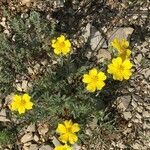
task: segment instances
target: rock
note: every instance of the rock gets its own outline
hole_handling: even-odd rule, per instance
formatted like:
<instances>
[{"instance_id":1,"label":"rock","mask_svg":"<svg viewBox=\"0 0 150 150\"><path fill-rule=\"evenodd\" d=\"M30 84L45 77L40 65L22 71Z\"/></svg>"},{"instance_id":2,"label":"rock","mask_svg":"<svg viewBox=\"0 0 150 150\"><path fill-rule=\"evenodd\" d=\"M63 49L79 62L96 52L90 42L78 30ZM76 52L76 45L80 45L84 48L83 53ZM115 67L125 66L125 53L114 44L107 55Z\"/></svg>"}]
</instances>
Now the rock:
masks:
<instances>
[{"instance_id":1,"label":"rock","mask_svg":"<svg viewBox=\"0 0 150 150\"><path fill-rule=\"evenodd\" d=\"M133 108L137 108L137 106L138 106L136 102L132 99L131 104L133 107Z\"/></svg>"},{"instance_id":2,"label":"rock","mask_svg":"<svg viewBox=\"0 0 150 150\"><path fill-rule=\"evenodd\" d=\"M111 43L114 38L125 39L127 40L130 34L131 35L133 33L134 29L130 27L124 27L126 28L122 27L121 28L117 28L110 32L109 31L107 36L109 40L108 41L109 45Z\"/></svg>"},{"instance_id":3,"label":"rock","mask_svg":"<svg viewBox=\"0 0 150 150\"><path fill-rule=\"evenodd\" d=\"M132 116L131 112L123 112L123 115L126 120L128 120L132 118Z\"/></svg>"},{"instance_id":4,"label":"rock","mask_svg":"<svg viewBox=\"0 0 150 150\"><path fill-rule=\"evenodd\" d=\"M6 110L4 109L3 108L0 112L0 122L11 122L9 121L11 120L7 119L6 114Z\"/></svg>"},{"instance_id":5,"label":"rock","mask_svg":"<svg viewBox=\"0 0 150 150\"><path fill-rule=\"evenodd\" d=\"M150 123L149 123L145 121L144 121L143 125L143 129L150 129Z\"/></svg>"},{"instance_id":6,"label":"rock","mask_svg":"<svg viewBox=\"0 0 150 150\"><path fill-rule=\"evenodd\" d=\"M31 124L28 126L26 131L29 132L35 132L35 124L33 124L35 123Z\"/></svg>"},{"instance_id":7,"label":"rock","mask_svg":"<svg viewBox=\"0 0 150 150\"><path fill-rule=\"evenodd\" d=\"M83 28L83 34L82 37L83 35L85 42L84 40L85 44L87 42L89 37L90 37L91 31L90 32L91 28L91 24L89 23L88 23L85 28L84 30Z\"/></svg>"},{"instance_id":8,"label":"rock","mask_svg":"<svg viewBox=\"0 0 150 150\"><path fill-rule=\"evenodd\" d=\"M142 145L138 143L136 143L132 145L132 148L135 150L140 150Z\"/></svg>"},{"instance_id":9,"label":"rock","mask_svg":"<svg viewBox=\"0 0 150 150\"><path fill-rule=\"evenodd\" d=\"M33 1L31 0L21 0L21 4L23 5L27 5L25 6L29 7L31 2Z\"/></svg>"},{"instance_id":10,"label":"rock","mask_svg":"<svg viewBox=\"0 0 150 150\"><path fill-rule=\"evenodd\" d=\"M39 141L39 137L36 135L35 134L33 138L35 142L38 142Z\"/></svg>"},{"instance_id":11,"label":"rock","mask_svg":"<svg viewBox=\"0 0 150 150\"><path fill-rule=\"evenodd\" d=\"M122 111L125 111L128 107L131 100L131 96L121 96L123 97L119 97L116 101L115 103L116 103L118 109Z\"/></svg>"},{"instance_id":12,"label":"rock","mask_svg":"<svg viewBox=\"0 0 150 150\"><path fill-rule=\"evenodd\" d=\"M17 91L22 92L22 87L20 83L17 83L16 86Z\"/></svg>"},{"instance_id":13,"label":"rock","mask_svg":"<svg viewBox=\"0 0 150 150\"><path fill-rule=\"evenodd\" d=\"M143 107L141 106L139 106L135 109L140 113L142 113L143 109Z\"/></svg>"},{"instance_id":14,"label":"rock","mask_svg":"<svg viewBox=\"0 0 150 150\"><path fill-rule=\"evenodd\" d=\"M140 114L136 113L135 117L136 115L136 118L141 119L142 117Z\"/></svg>"},{"instance_id":15,"label":"rock","mask_svg":"<svg viewBox=\"0 0 150 150\"><path fill-rule=\"evenodd\" d=\"M27 90L28 85L27 87L28 84L28 81L27 80L23 80L22 83L22 88L21 86L22 90L22 91L26 92Z\"/></svg>"},{"instance_id":16,"label":"rock","mask_svg":"<svg viewBox=\"0 0 150 150\"><path fill-rule=\"evenodd\" d=\"M38 150L38 145L36 144L31 144L29 148L29 150Z\"/></svg>"},{"instance_id":17,"label":"rock","mask_svg":"<svg viewBox=\"0 0 150 150\"><path fill-rule=\"evenodd\" d=\"M54 6L54 8L59 8L64 7L64 2L66 1L62 0L55 0L53 4Z\"/></svg>"},{"instance_id":18,"label":"rock","mask_svg":"<svg viewBox=\"0 0 150 150\"><path fill-rule=\"evenodd\" d=\"M51 146L47 145L44 145L40 147L39 150L53 150Z\"/></svg>"},{"instance_id":19,"label":"rock","mask_svg":"<svg viewBox=\"0 0 150 150\"><path fill-rule=\"evenodd\" d=\"M131 120L135 123L142 123L141 119L137 118L134 118Z\"/></svg>"},{"instance_id":20,"label":"rock","mask_svg":"<svg viewBox=\"0 0 150 150\"><path fill-rule=\"evenodd\" d=\"M73 150L81 150L81 146L80 146L76 144L73 145Z\"/></svg>"},{"instance_id":21,"label":"rock","mask_svg":"<svg viewBox=\"0 0 150 150\"><path fill-rule=\"evenodd\" d=\"M107 44L105 40L102 36L100 32L93 26L91 28L90 43L90 45L92 50L97 50L101 48L107 48Z\"/></svg>"},{"instance_id":22,"label":"rock","mask_svg":"<svg viewBox=\"0 0 150 150\"><path fill-rule=\"evenodd\" d=\"M52 142L55 146L61 145L61 144L54 135Z\"/></svg>"},{"instance_id":23,"label":"rock","mask_svg":"<svg viewBox=\"0 0 150 150\"><path fill-rule=\"evenodd\" d=\"M147 111L143 111L143 117L146 118L150 118L150 113Z\"/></svg>"},{"instance_id":24,"label":"rock","mask_svg":"<svg viewBox=\"0 0 150 150\"><path fill-rule=\"evenodd\" d=\"M142 60L142 54L138 54L135 59L136 59L136 62L134 63L140 64L140 63Z\"/></svg>"},{"instance_id":25,"label":"rock","mask_svg":"<svg viewBox=\"0 0 150 150\"><path fill-rule=\"evenodd\" d=\"M44 135L48 132L49 128L48 124L44 123L46 124L40 124L38 127L38 131L40 135Z\"/></svg>"},{"instance_id":26,"label":"rock","mask_svg":"<svg viewBox=\"0 0 150 150\"><path fill-rule=\"evenodd\" d=\"M111 59L111 55L109 51L105 49L100 49L98 52L97 56L96 56L98 60L99 63L100 61L100 59L105 59L110 60Z\"/></svg>"},{"instance_id":27,"label":"rock","mask_svg":"<svg viewBox=\"0 0 150 150\"><path fill-rule=\"evenodd\" d=\"M146 108L148 110L150 110L150 105L147 105Z\"/></svg>"},{"instance_id":28,"label":"rock","mask_svg":"<svg viewBox=\"0 0 150 150\"><path fill-rule=\"evenodd\" d=\"M144 69L143 69L142 73L146 79L149 77L150 77L150 69L148 68Z\"/></svg>"},{"instance_id":29,"label":"rock","mask_svg":"<svg viewBox=\"0 0 150 150\"><path fill-rule=\"evenodd\" d=\"M33 140L33 136L32 133L26 133L21 139L21 143L26 143L32 140Z\"/></svg>"}]
</instances>

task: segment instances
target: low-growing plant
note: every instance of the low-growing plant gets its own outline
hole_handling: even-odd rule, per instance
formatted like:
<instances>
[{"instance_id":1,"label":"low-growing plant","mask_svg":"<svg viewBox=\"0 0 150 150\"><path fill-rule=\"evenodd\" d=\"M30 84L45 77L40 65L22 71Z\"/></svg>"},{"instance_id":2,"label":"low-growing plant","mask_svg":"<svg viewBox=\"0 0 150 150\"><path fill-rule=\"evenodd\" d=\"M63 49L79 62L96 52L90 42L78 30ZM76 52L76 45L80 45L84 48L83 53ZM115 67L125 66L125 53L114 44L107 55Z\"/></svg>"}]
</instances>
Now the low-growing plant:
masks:
<instances>
[{"instance_id":1,"label":"low-growing plant","mask_svg":"<svg viewBox=\"0 0 150 150\"><path fill-rule=\"evenodd\" d=\"M122 40L116 39L111 43L112 48L115 53L112 53L112 60L107 60L102 64L95 64L95 62L89 62L85 55L84 51L78 51L74 54L72 42L64 33L57 37L52 38L53 36L58 34L54 29L54 23L48 21L41 15L38 12L32 11L26 14L26 17L22 17L18 15L13 17L6 13L5 13L8 20L8 24L10 32L10 35L0 34L0 40L1 44L0 49L0 91L6 94L13 92L16 93L10 103L9 108L14 112L13 115L17 118L22 126L23 120L26 122L37 121L45 119L51 122L51 126L56 126L60 120L72 120L79 123L81 128L85 127L88 122L92 120L93 116L96 117L100 125L104 127L107 126L107 121L110 122L105 113L102 115L108 104L108 94L110 97L110 101L115 97L116 89L122 80L128 80L132 74L131 70L132 64L130 61L130 56L131 52L129 48L129 42L123 39ZM12 87L17 79L23 76L29 76L28 71L28 67L35 61L39 63L43 60L47 60L48 62L47 68L40 78L36 78L32 83L32 87L28 89L28 93L20 93ZM77 137L74 133L71 137L75 137L69 141L72 145L77 141ZM66 127L65 131L67 136L73 132ZM66 145L65 137L60 140ZM73 126L71 121L65 124ZM23 114L28 110L27 115ZM78 130L76 132L80 131L78 126ZM17 112L19 112L20 116Z\"/></svg>"}]
</instances>

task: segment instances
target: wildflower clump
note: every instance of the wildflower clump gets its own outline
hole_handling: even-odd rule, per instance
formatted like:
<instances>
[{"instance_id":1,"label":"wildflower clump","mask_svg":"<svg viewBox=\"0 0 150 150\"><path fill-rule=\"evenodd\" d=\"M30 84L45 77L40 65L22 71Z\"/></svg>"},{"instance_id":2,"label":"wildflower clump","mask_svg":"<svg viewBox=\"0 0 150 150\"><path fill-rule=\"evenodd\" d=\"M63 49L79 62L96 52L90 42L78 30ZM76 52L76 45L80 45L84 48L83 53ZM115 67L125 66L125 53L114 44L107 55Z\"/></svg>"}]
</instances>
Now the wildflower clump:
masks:
<instances>
[{"instance_id":1,"label":"wildflower clump","mask_svg":"<svg viewBox=\"0 0 150 150\"><path fill-rule=\"evenodd\" d=\"M80 129L79 125L77 124L79 123L73 123L70 119L69 121L67 120L62 124L58 124L58 126L56 130L56 132L60 135L59 140L64 143L67 144L67 143L74 144L76 141L77 143L78 137L76 134Z\"/></svg>"},{"instance_id":2,"label":"wildflower clump","mask_svg":"<svg viewBox=\"0 0 150 150\"><path fill-rule=\"evenodd\" d=\"M132 66L132 64L129 59L127 59L123 61L121 57L118 57L113 59L111 64L108 65L108 69L107 72L113 75L113 79L116 80L122 81L124 79L128 80L132 74L131 70Z\"/></svg>"},{"instance_id":3,"label":"wildflower clump","mask_svg":"<svg viewBox=\"0 0 150 150\"><path fill-rule=\"evenodd\" d=\"M64 145L62 145L56 146L54 150L72 150L72 148L66 144Z\"/></svg>"},{"instance_id":4,"label":"wildflower clump","mask_svg":"<svg viewBox=\"0 0 150 150\"><path fill-rule=\"evenodd\" d=\"M54 53L57 55L61 55L59 54L63 55L67 55L71 50L71 42L67 39L66 39L64 35L60 35L57 39L53 39L52 42L52 46L54 49Z\"/></svg>"},{"instance_id":5,"label":"wildflower clump","mask_svg":"<svg viewBox=\"0 0 150 150\"><path fill-rule=\"evenodd\" d=\"M111 43L112 47L118 51L118 56L122 58L124 60L129 58L131 54L131 50L129 48L129 42L127 40L123 39L119 40L121 39L115 38Z\"/></svg>"},{"instance_id":6,"label":"wildflower clump","mask_svg":"<svg viewBox=\"0 0 150 150\"><path fill-rule=\"evenodd\" d=\"M31 100L31 98L28 94L25 94L21 95L15 95L14 94L13 99L11 103L10 107L12 111L18 111L20 115L21 114L25 113L26 110L31 110L33 106L33 103L29 100Z\"/></svg>"},{"instance_id":7,"label":"wildflower clump","mask_svg":"<svg viewBox=\"0 0 150 150\"><path fill-rule=\"evenodd\" d=\"M95 68L91 69L89 72L89 74L84 74L83 77L82 81L87 84L86 89L91 92L95 92L96 90L100 90L105 86L105 82L104 82L106 79L106 75L101 71L99 71Z\"/></svg>"}]
</instances>

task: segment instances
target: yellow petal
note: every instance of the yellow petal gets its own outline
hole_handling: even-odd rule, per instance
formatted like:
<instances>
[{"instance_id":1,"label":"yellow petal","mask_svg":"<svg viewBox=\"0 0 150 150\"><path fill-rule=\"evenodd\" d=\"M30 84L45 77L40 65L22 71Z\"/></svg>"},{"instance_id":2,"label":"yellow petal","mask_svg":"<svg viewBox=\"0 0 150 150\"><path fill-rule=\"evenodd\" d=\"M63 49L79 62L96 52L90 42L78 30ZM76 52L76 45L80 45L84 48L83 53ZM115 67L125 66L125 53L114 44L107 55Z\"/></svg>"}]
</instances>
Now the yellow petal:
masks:
<instances>
[{"instance_id":1,"label":"yellow petal","mask_svg":"<svg viewBox=\"0 0 150 150\"><path fill-rule=\"evenodd\" d=\"M98 75L99 80L106 80L106 76L103 72L99 72Z\"/></svg>"},{"instance_id":2,"label":"yellow petal","mask_svg":"<svg viewBox=\"0 0 150 150\"><path fill-rule=\"evenodd\" d=\"M80 129L79 125L76 123L74 123L71 128L72 133L78 132Z\"/></svg>"},{"instance_id":3,"label":"yellow petal","mask_svg":"<svg viewBox=\"0 0 150 150\"><path fill-rule=\"evenodd\" d=\"M56 48L54 49L54 53L57 55L61 54L61 50Z\"/></svg>"},{"instance_id":4,"label":"yellow petal","mask_svg":"<svg viewBox=\"0 0 150 150\"><path fill-rule=\"evenodd\" d=\"M63 55L67 55L70 51L70 48L69 48L65 46L66 47L62 48L62 53Z\"/></svg>"},{"instance_id":5,"label":"yellow petal","mask_svg":"<svg viewBox=\"0 0 150 150\"><path fill-rule=\"evenodd\" d=\"M98 69L94 68L90 70L89 73L90 76L96 76L97 74L97 70Z\"/></svg>"},{"instance_id":6,"label":"yellow petal","mask_svg":"<svg viewBox=\"0 0 150 150\"><path fill-rule=\"evenodd\" d=\"M130 57L131 53L131 50L127 49L127 58Z\"/></svg>"},{"instance_id":7,"label":"yellow petal","mask_svg":"<svg viewBox=\"0 0 150 150\"><path fill-rule=\"evenodd\" d=\"M86 88L89 92L95 92L96 90L96 85L92 83L89 83Z\"/></svg>"},{"instance_id":8,"label":"yellow petal","mask_svg":"<svg viewBox=\"0 0 150 150\"><path fill-rule=\"evenodd\" d=\"M32 109L33 105L33 103L31 102L27 102L25 106L25 108L29 110Z\"/></svg>"},{"instance_id":9,"label":"yellow petal","mask_svg":"<svg viewBox=\"0 0 150 150\"><path fill-rule=\"evenodd\" d=\"M13 97L13 101L20 102L21 100L21 96L17 95L14 95Z\"/></svg>"},{"instance_id":10,"label":"yellow petal","mask_svg":"<svg viewBox=\"0 0 150 150\"><path fill-rule=\"evenodd\" d=\"M66 40L65 43L66 47L70 48L71 46L71 44L69 40Z\"/></svg>"},{"instance_id":11,"label":"yellow petal","mask_svg":"<svg viewBox=\"0 0 150 150\"><path fill-rule=\"evenodd\" d=\"M28 94L23 94L22 98L25 102L29 102L31 98Z\"/></svg>"},{"instance_id":12,"label":"yellow petal","mask_svg":"<svg viewBox=\"0 0 150 150\"><path fill-rule=\"evenodd\" d=\"M130 60L126 59L123 63L122 66L126 69L131 69L132 67L132 62L131 64Z\"/></svg>"},{"instance_id":13,"label":"yellow petal","mask_svg":"<svg viewBox=\"0 0 150 150\"><path fill-rule=\"evenodd\" d=\"M56 146L54 150L72 150L72 148L66 144L64 145L62 145Z\"/></svg>"},{"instance_id":14,"label":"yellow petal","mask_svg":"<svg viewBox=\"0 0 150 150\"><path fill-rule=\"evenodd\" d=\"M59 140L64 143L67 143L69 140L69 134L67 133L60 135Z\"/></svg>"},{"instance_id":15,"label":"yellow petal","mask_svg":"<svg viewBox=\"0 0 150 150\"><path fill-rule=\"evenodd\" d=\"M98 82L97 85L97 89L100 90L105 86L105 84L102 80L101 82Z\"/></svg>"},{"instance_id":16,"label":"yellow petal","mask_svg":"<svg viewBox=\"0 0 150 150\"><path fill-rule=\"evenodd\" d=\"M64 42L65 40L65 39L64 35L62 35L56 39L60 42Z\"/></svg>"},{"instance_id":17,"label":"yellow petal","mask_svg":"<svg viewBox=\"0 0 150 150\"><path fill-rule=\"evenodd\" d=\"M69 143L72 144L76 143L78 139L79 138L75 135L77 134L69 134Z\"/></svg>"},{"instance_id":18,"label":"yellow petal","mask_svg":"<svg viewBox=\"0 0 150 150\"><path fill-rule=\"evenodd\" d=\"M121 57L116 57L118 58L114 58L112 61L113 64L117 66L121 65L122 64L122 60Z\"/></svg>"},{"instance_id":19,"label":"yellow petal","mask_svg":"<svg viewBox=\"0 0 150 150\"><path fill-rule=\"evenodd\" d=\"M122 43L126 49L127 48L129 47L129 42L127 40L124 39L123 38Z\"/></svg>"},{"instance_id":20,"label":"yellow petal","mask_svg":"<svg viewBox=\"0 0 150 150\"><path fill-rule=\"evenodd\" d=\"M125 70L123 74L124 75L124 79L128 80L132 74L133 73L129 70Z\"/></svg>"},{"instance_id":21,"label":"yellow petal","mask_svg":"<svg viewBox=\"0 0 150 150\"><path fill-rule=\"evenodd\" d=\"M66 127L62 124L58 124L58 126L56 130L57 133L62 134L66 133L67 132Z\"/></svg>"},{"instance_id":22,"label":"yellow petal","mask_svg":"<svg viewBox=\"0 0 150 150\"><path fill-rule=\"evenodd\" d=\"M18 109L19 114L25 113L25 108L22 106L21 105Z\"/></svg>"},{"instance_id":23,"label":"yellow petal","mask_svg":"<svg viewBox=\"0 0 150 150\"><path fill-rule=\"evenodd\" d=\"M91 82L91 78L88 74L84 74L83 77L82 81L85 83L90 83Z\"/></svg>"},{"instance_id":24,"label":"yellow petal","mask_svg":"<svg viewBox=\"0 0 150 150\"><path fill-rule=\"evenodd\" d=\"M13 111L17 110L18 108L18 103L12 102L11 105L10 109Z\"/></svg>"},{"instance_id":25,"label":"yellow petal","mask_svg":"<svg viewBox=\"0 0 150 150\"><path fill-rule=\"evenodd\" d=\"M65 120L64 123L64 124L67 129L72 127L73 124L71 120L67 121L69 120Z\"/></svg>"},{"instance_id":26,"label":"yellow petal","mask_svg":"<svg viewBox=\"0 0 150 150\"><path fill-rule=\"evenodd\" d=\"M52 41L52 43L53 45L56 41L54 38Z\"/></svg>"}]
</instances>

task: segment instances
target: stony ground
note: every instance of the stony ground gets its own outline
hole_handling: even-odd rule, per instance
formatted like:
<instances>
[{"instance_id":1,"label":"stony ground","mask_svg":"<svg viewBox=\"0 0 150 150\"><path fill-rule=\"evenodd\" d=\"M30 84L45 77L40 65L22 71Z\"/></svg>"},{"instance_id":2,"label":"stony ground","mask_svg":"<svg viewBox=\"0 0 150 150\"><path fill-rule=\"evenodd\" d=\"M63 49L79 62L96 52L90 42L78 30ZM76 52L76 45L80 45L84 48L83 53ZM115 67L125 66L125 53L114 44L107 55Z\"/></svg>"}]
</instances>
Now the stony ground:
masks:
<instances>
[{"instance_id":1,"label":"stony ground","mask_svg":"<svg viewBox=\"0 0 150 150\"><path fill-rule=\"evenodd\" d=\"M150 20L148 12L150 9L149 2L145 0L142 4L142 2L128 9L128 5L126 1L122 1L121 3L118 3L113 0L107 0L107 6L113 9L115 8L120 11L119 15L115 16L111 15L111 19L105 22L103 26L101 20L90 21L91 17L99 18L92 14L87 16L83 22L81 33L80 32L75 35L79 39L73 41L76 48L80 47L88 41L90 41L88 45L93 51L93 53L88 53L87 56L90 59L94 59L97 63L101 62L102 57L110 60L110 55L108 51L108 47L110 42L116 37L124 38L129 40L132 48L132 61L134 64L133 71L133 75L129 82L129 85L125 86L127 88L121 88L119 92L120 92L120 96L111 103L111 108L116 111L118 116L116 120L115 129L111 130L103 131L103 126L98 126L96 120L92 121L91 125L87 125L86 133L87 137L87 141L83 141L80 145L75 145L75 150L103 150L107 149L112 150L118 149L122 150L126 149L141 150L146 150L150 149L150 79L150 66L149 62L150 58L150 24L149 20ZM23 128L18 136L18 144L20 149L27 150L51 150L52 148L49 144L44 142L51 140L54 145L58 142L55 137L51 137L48 133L49 127L46 122L41 122L37 124L32 124ZM34 8L38 8L38 10L44 11L45 8L50 10L50 6L46 8L46 3L42 2L40 3L33 2L32 4L30 0L22 0L22 4L19 3L17 6L21 6L21 8L14 6L12 2L9 3L11 9L21 9L24 11L30 7ZM6 123L11 121L7 116L6 109L0 103L0 122ZM25 91L28 87L32 86L29 81L22 79L22 83L16 84L18 91L21 90ZM43 64L38 64L36 61L33 68L29 68L29 72L32 74L38 72L42 67L40 66L44 66L48 63L43 61ZM53 5L53 9L60 9L64 7L63 1L54 1ZM1 26L6 27L5 33L7 33L7 26L5 26L5 17L4 19L1 12ZM9 102L11 95L5 98L4 106ZM0 146L0 149L4 149L7 150L12 149L12 145L7 145L5 149ZM73 0L74 7L78 7L79 1ZM56 20L57 22L64 23L66 20L60 20L59 16ZM110 17L106 15L100 17L100 19L104 19L106 17ZM47 18L51 19L50 13L47 13ZM126 12L130 10L130 11L134 12L131 14ZM4 4L0 1L0 5Z\"/></svg>"}]
</instances>

